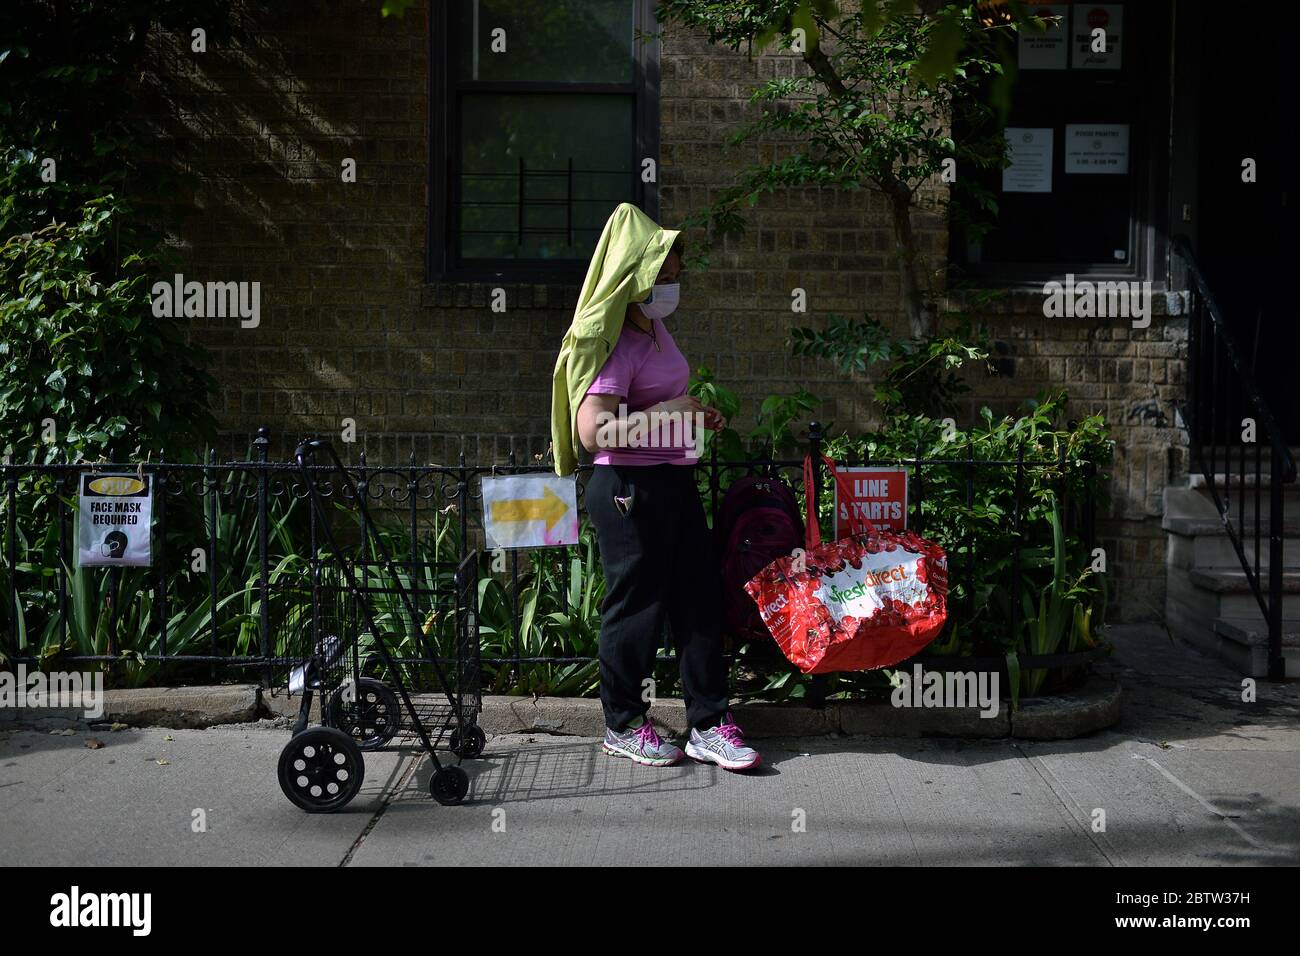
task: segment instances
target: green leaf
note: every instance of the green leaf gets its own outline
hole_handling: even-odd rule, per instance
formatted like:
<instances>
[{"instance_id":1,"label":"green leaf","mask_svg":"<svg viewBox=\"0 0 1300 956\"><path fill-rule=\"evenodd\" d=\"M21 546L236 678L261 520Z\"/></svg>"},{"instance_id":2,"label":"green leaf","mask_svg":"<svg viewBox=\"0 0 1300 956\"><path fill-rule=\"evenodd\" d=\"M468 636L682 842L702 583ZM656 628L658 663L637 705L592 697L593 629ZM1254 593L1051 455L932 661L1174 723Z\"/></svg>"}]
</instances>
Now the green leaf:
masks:
<instances>
[{"instance_id":1,"label":"green leaf","mask_svg":"<svg viewBox=\"0 0 1300 956\"><path fill-rule=\"evenodd\" d=\"M873 37L882 29L884 19L878 0L863 0L859 14L859 19L862 33L868 37Z\"/></svg>"},{"instance_id":2,"label":"green leaf","mask_svg":"<svg viewBox=\"0 0 1300 956\"><path fill-rule=\"evenodd\" d=\"M1018 710L1020 689L1020 667L1018 655L1015 650L1008 650L1005 656L1007 664L1008 675L1013 711Z\"/></svg>"},{"instance_id":3,"label":"green leaf","mask_svg":"<svg viewBox=\"0 0 1300 956\"><path fill-rule=\"evenodd\" d=\"M916 72L925 83L934 83L944 76L952 75L957 62L957 57L964 44L963 31L954 15L941 15L929 33L928 44L917 63Z\"/></svg>"},{"instance_id":4,"label":"green leaf","mask_svg":"<svg viewBox=\"0 0 1300 956\"><path fill-rule=\"evenodd\" d=\"M814 18L810 0L801 0L798 8L791 18L792 28L802 29L806 37L806 49L810 51L815 50L820 44L820 33Z\"/></svg>"}]
</instances>

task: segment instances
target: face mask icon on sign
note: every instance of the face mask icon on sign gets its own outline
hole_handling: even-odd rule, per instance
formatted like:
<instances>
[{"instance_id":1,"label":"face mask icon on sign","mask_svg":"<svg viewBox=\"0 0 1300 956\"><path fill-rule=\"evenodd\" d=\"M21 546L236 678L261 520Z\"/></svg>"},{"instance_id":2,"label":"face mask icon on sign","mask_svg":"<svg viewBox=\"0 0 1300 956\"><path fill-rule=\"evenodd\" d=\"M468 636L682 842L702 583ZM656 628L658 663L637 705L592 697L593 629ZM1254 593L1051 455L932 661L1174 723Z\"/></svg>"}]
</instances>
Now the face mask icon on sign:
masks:
<instances>
[{"instance_id":1,"label":"face mask icon on sign","mask_svg":"<svg viewBox=\"0 0 1300 956\"><path fill-rule=\"evenodd\" d=\"M104 556L113 559L121 559L128 547L128 539L125 533L119 530L114 530L107 535L101 545L101 551Z\"/></svg>"}]
</instances>

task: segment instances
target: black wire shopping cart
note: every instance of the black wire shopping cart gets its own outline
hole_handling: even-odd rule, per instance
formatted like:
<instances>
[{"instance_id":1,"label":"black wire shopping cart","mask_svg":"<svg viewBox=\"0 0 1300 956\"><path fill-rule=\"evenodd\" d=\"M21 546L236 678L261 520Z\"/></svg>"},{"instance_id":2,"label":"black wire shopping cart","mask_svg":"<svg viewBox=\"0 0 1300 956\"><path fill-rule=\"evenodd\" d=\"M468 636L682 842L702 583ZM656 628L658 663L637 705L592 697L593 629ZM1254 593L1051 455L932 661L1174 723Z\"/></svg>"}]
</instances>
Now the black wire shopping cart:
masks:
<instances>
[{"instance_id":1,"label":"black wire shopping cart","mask_svg":"<svg viewBox=\"0 0 1300 956\"><path fill-rule=\"evenodd\" d=\"M478 632L475 612L477 551L458 561L436 561L418 560L421 545L410 534L409 557L396 560L385 538L394 536L392 524L376 523L370 506L376 502L367 472L356 481L328 442L313 439L298 445L294 457L310 499L313 546L300 586L299 612L286 622L286 652L293 665L287 672L288 693L302 695L292 737L279 758L279 782L288 799L307 812L333 812L345 806L359 791L364 775L363 751L385 746L396 738L417 740L432 761L431 796L444 805L459 804L468 792L468 778L459 761L480 755L486 738L476 722L481 707ZM326 494L337 504L332 513L326 506ZM317 452L324 452L324 469L316 461ZM444 760L436 752L446 739Z\"/></svg>"}]
</instances>

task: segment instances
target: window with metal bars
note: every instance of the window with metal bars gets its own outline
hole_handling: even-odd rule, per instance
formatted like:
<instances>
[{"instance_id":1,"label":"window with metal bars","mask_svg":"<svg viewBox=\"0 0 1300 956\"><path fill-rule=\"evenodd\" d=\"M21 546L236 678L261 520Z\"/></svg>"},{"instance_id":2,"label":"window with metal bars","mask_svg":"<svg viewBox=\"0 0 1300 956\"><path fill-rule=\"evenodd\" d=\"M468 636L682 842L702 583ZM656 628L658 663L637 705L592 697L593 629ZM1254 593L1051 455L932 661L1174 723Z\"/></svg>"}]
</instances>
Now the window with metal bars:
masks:
<instances>
[{"instance_id":1,"label":"window with metal bars","mask_svg":"<svg viewBox=\"0 0 1300 956\"><path fill-rule=\"evenodd\" d=\"M655 182L643 182L643 161L658 160L658 44L651 0L450 0L432 3L429 278L535 281L570 278L584 270L603 225L616 204L632 201L653 216L658 213Z\"/></svg>"}]
</instances>

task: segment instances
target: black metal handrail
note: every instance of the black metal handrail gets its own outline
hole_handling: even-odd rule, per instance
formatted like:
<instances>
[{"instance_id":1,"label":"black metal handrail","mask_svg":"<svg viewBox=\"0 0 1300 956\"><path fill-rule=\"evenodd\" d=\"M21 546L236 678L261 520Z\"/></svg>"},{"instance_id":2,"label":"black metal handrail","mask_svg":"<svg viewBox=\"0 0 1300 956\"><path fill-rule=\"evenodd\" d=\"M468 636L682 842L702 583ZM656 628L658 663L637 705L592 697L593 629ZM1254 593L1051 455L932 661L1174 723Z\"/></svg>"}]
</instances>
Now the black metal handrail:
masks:
<instances>
[{"instance_id":1,"label":"black metal handrail","mask_svg":"<svg viewBox=\"0 0 1300 956\"><path fill-rule=\"evenodd\" d=\"M1283 434L1256 383L1252 368L1243 360L1233 334L1186 239L1175 236L1171 246L1184 265L1190 294L1187 391L1182 417L1188 432L1191 464L1200 471L1264 619L1268 631L1269 679L1281 679L1286 675L1282 644L1285 509L1283 485L1296 481L1296 463ZM1228 435L1241 433L1233 412L1249 414L1254 420L1253 464L1247 465L1247 441L1228 442ZM1263 454L1266 442L1270 453L1267 469L1269 491L1265 525L1261 490L1265 473ZM1268 535L1268 566L1261 567L1262 538ZM1252 519L1247 522L1246 503L1253 496ZM1237 469L1233 469L1233 444L1237 453ZM1222 474L1218 456L1223 441ZM1252 554L1246 551L1247 541L1252 542Z\"/></svg>"}]
</instances>

